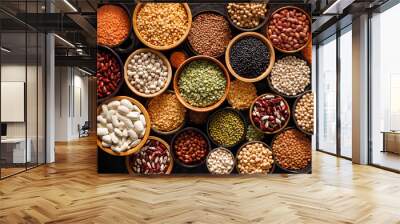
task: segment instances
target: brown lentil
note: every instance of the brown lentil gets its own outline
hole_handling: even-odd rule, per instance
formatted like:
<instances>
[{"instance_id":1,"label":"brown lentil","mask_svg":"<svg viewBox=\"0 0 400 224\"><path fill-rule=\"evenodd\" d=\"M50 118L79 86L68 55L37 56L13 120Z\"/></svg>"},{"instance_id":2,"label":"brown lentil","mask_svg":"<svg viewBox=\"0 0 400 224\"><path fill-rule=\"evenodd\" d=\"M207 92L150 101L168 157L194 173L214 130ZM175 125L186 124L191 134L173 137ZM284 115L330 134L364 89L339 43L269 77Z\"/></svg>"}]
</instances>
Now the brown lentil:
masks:
<instances>
[{"instance_id":1,"label":"brown lentil","mask_svg":"<svg viewBox=\"0 0 400 224\"><path fill-rule=\"evenodd\" d=\"M273 159L271 150L263 144L256 142L252 143L249 143L242 148L240 150L237 156L238 169L239 173L245 174L268 173L271 169L274 161Z\"/></svg>"},{"instance_id":2,"label":"brown lentil","mask_svg":"<svg viewBox=\"0 0 400 224\"><path fill-rule=\"evenodd\" d=\"M248 109L251 105L253 101L257 98L257 91L255 85L252 83L245 82L238 80L234 80L236 81L232 81L230 87L229 92L227 98L228 102L233 108L238 109Z\"/></svg>"},{"instance_id":3,"label":"brown lentil","mask_svg":"<svg viewBox=\"0 0 400 224\"><path fill-rule=\"evenodd\" d=\"M192 130L187 130L180 133L176 138L173 145L176 154L179 160L183 163L188 165L192 165L200 162L205 159L208 151L208 144L206 140L203 135L196 131Z\"/></svg>"},{"instance_id":4,"label":"brown lentil","mask_svg":"<svg viewBox=\"0 0 400 224\"><path fill-rule=\"evenodd\" d=\"M148 110L147 108L149 114L152 127L160 131L165 131L165 132L174 130L180 126L184 122L186 110L184 106L180 103L175 94L167 92L155 97L151 99L148 105Z\"/></svg>"},{"instance_id":5,"label":"brown lentil","mask_svg":"<svg viewBox=\"0 0 400 224\"><path fill-rule=\"evenodd\" d=\"M293 129L289 129L277 135L273 143L272 148L276 160L280 166L286 169L294 170L298 170L303 169L311 162L311 142L309 138L303 133L297 130Z\"/></svg>"},{"instance_id":6,"label":"brown lentil","mask_svg":"<svg viewBox=\"0 0 400 224\"><path fill-rule=\"evenodd\" d=\"M191 46L197 53L201 55L205 55L213 57L219 56L223 54L232 37L232 36L228 21L221 15L214 13L205 12L207 13L202 13L196 16L192 24L188 37L189 42Z\"/></svg>"},{"instance_id":7,"label":"brown lentil","mask_svg":"<svg viewBox=\"0 0 400 224\"><path fill-rule=\"evenodd\" d=\"M158 46L167 46L172 45L179 41L184 35L189 28L188 17L187 13L183 5L179 3L146 3L139 11L137 17L137 29L143 39L153 45Z\"/></svg>"},{"instance_id":8,"label":"brown lentil","mask_svg":"<svg viewBox=\"0 0 400 224\"><path fill-rule=\"evenodd\" d=\"M126 12L122 7L115 5L102 5L97 11L97 43L103 45L110 46L114 46L119 44L128 36L130 29L130 21L129 17Z\"/></svg>"},{"instance_id":9,"label":"brown lentil","mask_svg":"<svg viewBox=\"0 0 400 224\"><path fill-rule=\"evenodd\" d=\"M296 121L299 127L303 130L308 133L313 133L314 119L314 106L313 95L310 91L309 93L304 94L298 101L296 105L294 113Z\"/></svg>"}]
</instances>

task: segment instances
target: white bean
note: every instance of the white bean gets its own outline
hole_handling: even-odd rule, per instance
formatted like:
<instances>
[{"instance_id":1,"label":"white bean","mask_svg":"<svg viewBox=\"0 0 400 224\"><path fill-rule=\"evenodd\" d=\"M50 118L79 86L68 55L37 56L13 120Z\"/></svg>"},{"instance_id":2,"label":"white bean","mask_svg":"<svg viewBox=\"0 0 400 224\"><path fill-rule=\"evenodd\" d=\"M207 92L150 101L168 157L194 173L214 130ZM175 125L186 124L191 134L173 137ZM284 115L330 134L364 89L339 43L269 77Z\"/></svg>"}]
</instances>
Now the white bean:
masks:
<instances>
[{"instance_id":1,"label":"white bean","mask_svg":"<svg viewBox=\"0 0 400 224\"><path fill-rule=\"evenodd\" d=\"M111 102L107 105L108 107L108 109L115 109L113 110L117 109L120 104L120 103L121 102L116 100Z\"/></svg>"},{"instance_id":2,"label":"white bean","mask_svg":"<svg viewBox=\"0 0 400 224\"><path fill-rule=\"evenodd\" d=\"M130 129L130 130L127 131L130 138L134 141L138 139L138 136L136 132Z\"/></svg>"},{"instance_id":3,"label":"white bean","mask_svg":"<svg viewBox=\"0 0 400 224\"><path fill-rule=\"evenodd\" d=\"M121 101L121 105L125 106L126 107L130 110L134 109L133 108L133 105L130 101L126 99L122 99Z\"/></svg>"},{"instance_id":4,"label":"white bean","mask_svg":"<svg viewBox=\"0 0 400 224\"><path fill-rule=\"evenodd\" d=\"M134 121L139 119L140 117L140 113L135 111L134 112L130 112L125 116L132 120L134 120Z\"/></svg>"},{"instance_id":5,"label":"white bean","mask_svg":"<svg viewBox=\"0 0 400 224\"><path fill-rule=\"evenodd\" d=\"M111 136L109 135L106 135L102 136L102 141L108 144L111 144L112 143Z\"/></svg>"},{"instance_id":6,"label":"white bean","mask_svg":"<svg viewBox=\"0 0 400 224\"><path fill-rule=\"evenodd\" d=\"M118 112L123 115L125 115L129 113L131 111L125 106L122 105L118 106Z\"/></svg>"},{"instance_id":7,"label":"white bean","mask_svg":"<svg viewBox=\"0 0 400 224\"><path fill-rule=\"evenodd\" d=\"M97 128L97 135L99 136L103 136L109 134L108 129L106 128Z\"/></svg>"},{"instance_id":8,"label":"white bean","mask_svg":"<svg viewBox=\"0 0 400 224\"><path fill-rule=\"evenodd\" d=\"M136 133L140 133L144 130L144 126L142 122L138 120L139 121L135 121L133 129L134 129Z\"/></svg>"}]
</instances>

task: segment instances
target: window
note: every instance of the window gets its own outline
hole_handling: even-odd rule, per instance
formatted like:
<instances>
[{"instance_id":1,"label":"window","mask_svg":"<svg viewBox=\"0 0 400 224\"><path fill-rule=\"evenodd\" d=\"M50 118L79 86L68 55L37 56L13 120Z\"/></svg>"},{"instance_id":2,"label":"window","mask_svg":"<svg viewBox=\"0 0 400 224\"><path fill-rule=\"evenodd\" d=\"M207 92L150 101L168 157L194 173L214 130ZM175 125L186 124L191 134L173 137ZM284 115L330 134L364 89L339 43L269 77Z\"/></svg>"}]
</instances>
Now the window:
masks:
<instances>
[{"instance_id":1,"label":"window","mask_svg":"<svg viewBox=\"0 0 400 224\"><path fill-rule=\"evenodd\" d=\"M318 48L318 93L317 102L318 126L317 143L318 141L317 149L336 154L336 150L337 146L336 137L337 130L336 125L336 77L336 36L333 36L320 44Z\"/></svg>"}]
</instances>

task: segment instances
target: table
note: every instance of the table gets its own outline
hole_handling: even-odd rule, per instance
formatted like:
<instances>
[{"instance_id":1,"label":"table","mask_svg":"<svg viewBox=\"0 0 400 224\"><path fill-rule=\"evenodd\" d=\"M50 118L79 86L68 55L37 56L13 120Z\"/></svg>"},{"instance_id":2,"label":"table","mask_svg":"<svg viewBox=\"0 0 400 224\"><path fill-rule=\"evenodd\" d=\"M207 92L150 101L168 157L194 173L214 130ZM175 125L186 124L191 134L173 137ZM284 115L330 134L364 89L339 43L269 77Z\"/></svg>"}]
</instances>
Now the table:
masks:
<instances>
[{"instance_id":1,"label":"table","mask_svg":"<svg viewBox=\"0 0 400 224\"><path fill-rule=\"evenodd\" d=\"M398 154L400 154L400 131L385 131L380 133L383 133L383 151L381 152L390 152Z\"/></svg>"}]
</instances>

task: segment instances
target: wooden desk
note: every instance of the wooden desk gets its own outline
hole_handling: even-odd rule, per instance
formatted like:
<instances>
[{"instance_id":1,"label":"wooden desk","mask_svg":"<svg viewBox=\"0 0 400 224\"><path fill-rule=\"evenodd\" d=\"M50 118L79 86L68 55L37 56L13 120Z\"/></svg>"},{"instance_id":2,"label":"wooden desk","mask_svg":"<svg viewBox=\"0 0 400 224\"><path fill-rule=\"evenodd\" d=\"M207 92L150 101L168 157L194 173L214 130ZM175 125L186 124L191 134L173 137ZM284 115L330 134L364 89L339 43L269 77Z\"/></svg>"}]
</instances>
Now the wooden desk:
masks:
<instances>
[{"instance_id":1,"label":"wooden desk","mask_svg":"<svg viewBox=\"0 0 400 224\"><path fill-rule=\"evenodd\" d=\"M385 132L380 132L383 133L383 152L390 152L398 154L400 154L400 131L389 131Z\"/></svg>"}]
</instances>

